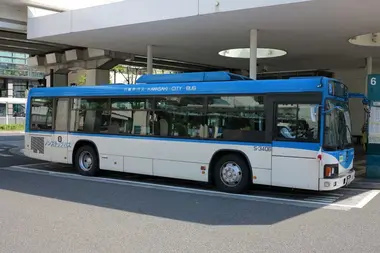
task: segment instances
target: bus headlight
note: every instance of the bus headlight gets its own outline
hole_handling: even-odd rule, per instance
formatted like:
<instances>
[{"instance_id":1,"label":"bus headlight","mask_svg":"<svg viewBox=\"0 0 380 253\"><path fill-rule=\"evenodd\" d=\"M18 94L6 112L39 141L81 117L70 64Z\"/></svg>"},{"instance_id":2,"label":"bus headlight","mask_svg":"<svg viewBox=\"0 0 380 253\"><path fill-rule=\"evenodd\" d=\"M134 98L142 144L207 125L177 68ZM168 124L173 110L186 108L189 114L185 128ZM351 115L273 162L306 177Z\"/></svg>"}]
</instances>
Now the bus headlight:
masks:
<instances>
[{"instance_id":1,"label":"bus headlight","mask_svg":"<svg viewBox=\"0 0 380 253\"><path fill-rule=\"evenodd\" d=\"M338 177L339 171L339 169L338 164L329 164L324 166L324 178L333 178Z\"/></svg>"}]
</instances>

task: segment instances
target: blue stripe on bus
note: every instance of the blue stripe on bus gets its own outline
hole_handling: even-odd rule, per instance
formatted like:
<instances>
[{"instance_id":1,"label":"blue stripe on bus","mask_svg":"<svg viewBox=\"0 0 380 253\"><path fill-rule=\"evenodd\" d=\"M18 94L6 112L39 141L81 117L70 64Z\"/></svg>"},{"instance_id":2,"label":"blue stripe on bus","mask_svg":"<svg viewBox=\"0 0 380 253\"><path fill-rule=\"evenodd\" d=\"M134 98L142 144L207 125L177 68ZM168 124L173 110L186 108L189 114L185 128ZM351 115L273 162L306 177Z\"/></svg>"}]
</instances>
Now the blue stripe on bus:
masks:
<instances>
[{"instance_id":1,"label":"blue stripe on bus","mask_svg":"<svg viewBox=\"0 0 380 253\"><path fill-rule=\"evenodd\" d=\"M34 97L84 97L95 96L106 97L146 95L152 96L157 95L185 95L224 94L242 94L246 93L250 94L271 93L284 93L295 92L299 93L306 92L325 92L327 87L321 88L321 83L326 83L330 79L324 78L304 78L306 79L268 80L257 80L237 81L217 82L183 83L147 84L125 85L121 84L115 85L84 86L72 87L35 88L33 88L29 91L29 96Z\"/></svg>"},{"instance_id":2,"label":"blue stripe on bus","mask_svg":"<svg viewBox=\"0 0 380 253\"><path fill-rule=\"evenodd\" d=\"M346 169L348 168L354 159L354 150L352 147L351 149L347 149L342 151L332 151L326 152L330 155L337 159L338 162L339 160L340 165ZM341 154L343 156L344 160L341 162L339 158L340 158Z\"/></svg>"},{"instance_id":3,"label":"blue stripe on bus","mask_svg":"<svg viewBox=\"0 0 380 253\"><path fill-rule=\"evenodd\" d=\"M146 140L169 141L174 142L206 143L215 144L230 145L253 146L266 146L270 147L270 146L282 148L290 148L308 150L314 151L318 151L320 147L320 143L313 143L291 142L282 142L274 141L272 145L272 143L262 143L248 142L228 141L224 141L208 139L196 139L174 138L168 138L157 136L158 137L148 136L142 136L122 135L102 134L80 133L68 133L69 135L74 136L94 137L111 138L135 139ZM57 132L35 131L25 131L31 134L62 135L66 135L66 132Z\"/></svg>"},{"instance_id":4,"label":"blue stripe on bus","mask_svg":"<svg viewBox=\"0 0 380 253\"><path fill-rule=\"evenodd\" d=\"M314 143L300 142L282 141L274 141L273 143L273 147L286 148L301 149L306 150L317 151L319 150L321 146L320 143Z\"/></svg>"}]
</instances>

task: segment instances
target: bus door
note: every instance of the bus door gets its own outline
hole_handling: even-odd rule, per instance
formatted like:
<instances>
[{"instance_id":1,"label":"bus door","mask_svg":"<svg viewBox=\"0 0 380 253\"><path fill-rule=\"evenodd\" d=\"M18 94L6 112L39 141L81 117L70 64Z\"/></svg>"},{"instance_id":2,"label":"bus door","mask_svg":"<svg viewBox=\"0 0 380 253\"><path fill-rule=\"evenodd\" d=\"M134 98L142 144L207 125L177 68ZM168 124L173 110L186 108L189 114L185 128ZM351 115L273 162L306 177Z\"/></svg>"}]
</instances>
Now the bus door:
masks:
<instances>
[{"instance_id":1,"label":"bus door","mask_svg":"<svg viewBox=\"0 0 380 253\"><path fill-rule=\"evenodd\" d=\"M70 142L68 138L69 117L70 113L70 98L57 98L54 104L55 108L54 109L54 130L52 138L49 147L46 147L51 149L51 159L53 162L64 163L68 163L68 149L70 146Z\"/></svg>"},{"instance_id":2,"label":"bus door","mask_svg":"<svg viewBox=\"0 0 380 253\"><path fill-rule=\"evenodd\" d=\"M272 135L272 185L287 187L300 188L315 190L319 190L319 164L316 158L320 148L319 113L315 113L315 107L322 102L322 93L307 94L301 93L296 94L285 94L272 97L273 114Z\"/></svg>"}]
</instances>

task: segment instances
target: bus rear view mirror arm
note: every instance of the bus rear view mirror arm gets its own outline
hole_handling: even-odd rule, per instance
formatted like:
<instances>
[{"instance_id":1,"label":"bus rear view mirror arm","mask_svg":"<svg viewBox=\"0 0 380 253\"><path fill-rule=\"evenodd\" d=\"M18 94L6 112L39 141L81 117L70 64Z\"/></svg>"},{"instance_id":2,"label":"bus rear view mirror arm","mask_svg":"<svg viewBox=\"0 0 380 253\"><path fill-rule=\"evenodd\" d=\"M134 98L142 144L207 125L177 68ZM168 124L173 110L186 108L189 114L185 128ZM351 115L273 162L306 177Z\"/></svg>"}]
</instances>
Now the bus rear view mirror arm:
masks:
<instances>
[{"instance_id":1,"label":"bus rear view mirror arm","mask_svg":"<svg viewBox=\"0 0 380 253\"><path fill-rule=\"evenodd\" d=\"M344 109L340 106L334 106L333 108L328 110L324 110L322 109L321 113L324 114L328 114L334 110L344 111ZM318 108L323 107L322 105L317 105L319 106L315 106L313 111L312 112L312 117L313 119L314 115L316 115L318 111Z\"/></svg>"}]
</instances>

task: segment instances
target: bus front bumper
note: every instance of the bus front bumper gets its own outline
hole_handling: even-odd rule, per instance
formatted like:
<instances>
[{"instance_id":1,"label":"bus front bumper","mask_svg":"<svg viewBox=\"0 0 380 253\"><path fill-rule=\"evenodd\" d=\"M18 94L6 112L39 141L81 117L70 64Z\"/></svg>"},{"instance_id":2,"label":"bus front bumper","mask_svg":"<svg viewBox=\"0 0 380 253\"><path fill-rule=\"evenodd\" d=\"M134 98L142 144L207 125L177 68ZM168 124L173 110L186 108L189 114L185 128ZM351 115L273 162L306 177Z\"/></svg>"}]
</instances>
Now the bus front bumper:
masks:
<instances>
[{"instance_id":1,"label":"bus front bumper","mask_svg":"<svg viewBox=\"0 0 380 253\"><path fill-rule=\"evenodd\" d=\"M322 191L329 191L341 188L342 187L350 184L355 178L355 171L356 170L352 169L348 173L342 176L337 177L339 178L327 179L320 179L319 182L319 190Z\"/></svg>"}]
</instances>

